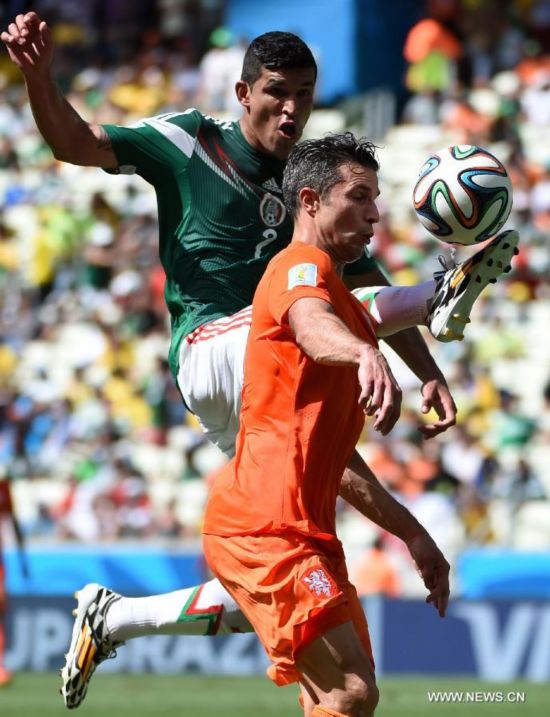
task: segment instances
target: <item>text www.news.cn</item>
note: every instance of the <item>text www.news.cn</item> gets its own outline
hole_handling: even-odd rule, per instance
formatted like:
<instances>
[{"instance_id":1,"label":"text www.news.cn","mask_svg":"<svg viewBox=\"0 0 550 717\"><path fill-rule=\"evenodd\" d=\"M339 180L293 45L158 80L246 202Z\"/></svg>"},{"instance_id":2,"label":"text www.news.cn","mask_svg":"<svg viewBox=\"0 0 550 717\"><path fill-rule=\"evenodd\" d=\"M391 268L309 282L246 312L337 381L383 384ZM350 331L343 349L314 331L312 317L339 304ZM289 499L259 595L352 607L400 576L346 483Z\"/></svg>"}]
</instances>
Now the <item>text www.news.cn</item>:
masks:
<instances>
[{"instance_id":1,"label":"text www.news.cn","mask_svg":"<svg viewBox=\"0 0 550 717\"><path fill-rule=\"evenodd\" d=\"M503 691L428 691L427 695L429 703L523 703L527 700L525 692L519 691L501 692Z\"/></svg>"}]
</instances>

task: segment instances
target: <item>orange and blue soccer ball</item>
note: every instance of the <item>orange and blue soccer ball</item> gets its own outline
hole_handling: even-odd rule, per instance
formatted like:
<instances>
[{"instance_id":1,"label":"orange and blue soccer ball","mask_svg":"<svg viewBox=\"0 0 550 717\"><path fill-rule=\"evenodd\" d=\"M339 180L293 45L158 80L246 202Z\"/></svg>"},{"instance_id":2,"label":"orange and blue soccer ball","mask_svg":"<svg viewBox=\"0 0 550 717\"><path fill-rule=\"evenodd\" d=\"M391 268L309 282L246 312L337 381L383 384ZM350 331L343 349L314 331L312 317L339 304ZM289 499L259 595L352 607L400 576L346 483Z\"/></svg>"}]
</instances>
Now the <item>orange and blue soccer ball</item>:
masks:
<instances>
[{"instance_id":1,"label":"orange and blue soccer ball","mask_svg":"<svg viewBox=\"0 0 550 717\"><path fill-rule=\"evenodd\" d=\"M435 237L445 242L453 244L472 245L483 241L495 235L507 221L512 205L512 184L505 167L494 155L481 147L469 145L454 145L435 152L423 164L413 191L414 208L421 223Z\"/></svg>"}]
</instances>

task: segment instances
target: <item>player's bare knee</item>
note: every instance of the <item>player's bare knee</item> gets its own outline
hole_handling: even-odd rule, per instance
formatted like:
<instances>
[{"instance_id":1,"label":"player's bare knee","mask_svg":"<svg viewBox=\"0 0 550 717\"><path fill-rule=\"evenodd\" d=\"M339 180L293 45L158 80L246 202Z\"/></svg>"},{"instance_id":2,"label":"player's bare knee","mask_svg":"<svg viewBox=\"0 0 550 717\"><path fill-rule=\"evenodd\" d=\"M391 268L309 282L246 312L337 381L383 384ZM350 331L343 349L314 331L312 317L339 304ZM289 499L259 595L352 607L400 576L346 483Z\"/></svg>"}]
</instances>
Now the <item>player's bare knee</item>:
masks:
<instances>
[{"instance_id":1,"label":"player's bare knee","mask_svg":"<svg viewBox=\"0 0 550 717\"><path fill-rule=\"evenodd\" d=\"M378 704L380 695L379 694L379 690L376 682L373 680L368 684L367 689L366 698L363 703L364 713L365 717L370 717L374 712Z\"/></svg>"},{"instance_id":2,"label":"player's bare knee","mask_svg":"<svg viewBox=\"0 0 550 717\"><path fill-rule=\"evenodd\" d=\"M352 700L352 715L365 716L369 716L374 712L379 700L379 692L374 678L370 676L365 677L355 674L348 674L346 678L346 692Z\"/></svg>"},{"instance_id":3,"label":"player's bare knee","mask_svg":"<svg viewBox=\"0 0 550 717\"><path fill-rule=\"evenodd\" d=\"M379 692L374 678L370 676L364 677L356 673L347 673L345 676L345 689L336 691L331 694L331 708L350 717L370 717L374 712L379 700Z\"/></svg>"}]
</instances>

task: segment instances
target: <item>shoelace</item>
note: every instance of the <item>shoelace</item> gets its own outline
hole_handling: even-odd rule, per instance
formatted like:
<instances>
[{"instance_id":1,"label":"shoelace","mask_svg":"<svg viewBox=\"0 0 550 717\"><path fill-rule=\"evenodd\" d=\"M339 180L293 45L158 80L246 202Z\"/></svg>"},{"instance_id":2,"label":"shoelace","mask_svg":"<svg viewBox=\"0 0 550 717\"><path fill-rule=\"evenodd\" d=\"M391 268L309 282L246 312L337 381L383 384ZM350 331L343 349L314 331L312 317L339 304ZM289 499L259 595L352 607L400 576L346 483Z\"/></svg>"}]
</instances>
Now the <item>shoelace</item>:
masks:
<instances>
[{"instance_id":1,"label":"shoelace","mask_svg":"<svg viewBox=\"0 0 550 717\"><path fill-rule=\"evenodd\" d=\"M107 644L103 647L97 653L97 657L99 658L99 662L102 662L108 659L115 659L117 655L117 649L124 645L124 642L112 642L114 643Z\"/></svg>"},{"instance_id":2,"label":"shoelace","mask_svg":"<svg viewBox=\"0 0 550 717\"><path fill-rule=\"evenodd\" d=\"M436 270L433 275L434 279L437 281L441 279L444 275L446 273L451 270L454 270L458 265L456 261L456 247L450 247L450 256L448 260L445 255L441 254L437 257L442 269Z\"/></svg>"},{"instance_id":3,"label":"shoelace","mask_svg":"<svg viewBox=\"0 0 550 717\"><path fill-rule=\"evenodd\" d=\"M117 650L116 648L112 648L110 652L106 658L103 659L115 659L117 656Z\"/></svg>"}]
</instances>

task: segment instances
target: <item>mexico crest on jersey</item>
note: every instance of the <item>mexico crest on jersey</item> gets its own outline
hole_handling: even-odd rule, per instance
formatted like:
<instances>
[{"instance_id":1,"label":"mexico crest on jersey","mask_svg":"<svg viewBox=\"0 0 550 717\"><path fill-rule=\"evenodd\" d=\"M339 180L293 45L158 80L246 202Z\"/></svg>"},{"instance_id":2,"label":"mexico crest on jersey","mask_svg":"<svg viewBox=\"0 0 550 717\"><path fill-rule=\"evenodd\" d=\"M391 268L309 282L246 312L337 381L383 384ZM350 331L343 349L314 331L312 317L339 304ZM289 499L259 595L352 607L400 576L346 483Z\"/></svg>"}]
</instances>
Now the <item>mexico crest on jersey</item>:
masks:
<instances>
[{"instance_id":1,"label":"mexico crest on jersey","mask_svg":"<svg viewBox=\"0 0 550 717\"><path fill-rule=\"evenodd\" d=\"M312 593L318 597L331 597L337 595L337 588L334 581L321 566L310 569L301 580Z\"/></svg>"},{"instance_id":2,"label":"mexico crest on jersey","mask_svg":"<svg viewBox=\"0 0 550 717\"><path fill-rule=\"evenodd\" d=\"M265 193L260 204L260 214L263 222L269 227L275 227L280 225L284 221L286 214L286 208L281 200L269 193Z\"/></svg>"}]
</instances>

